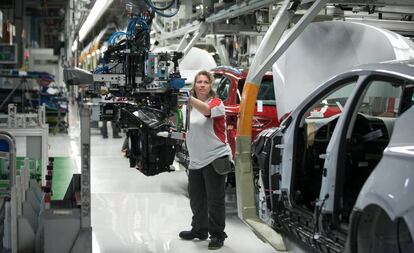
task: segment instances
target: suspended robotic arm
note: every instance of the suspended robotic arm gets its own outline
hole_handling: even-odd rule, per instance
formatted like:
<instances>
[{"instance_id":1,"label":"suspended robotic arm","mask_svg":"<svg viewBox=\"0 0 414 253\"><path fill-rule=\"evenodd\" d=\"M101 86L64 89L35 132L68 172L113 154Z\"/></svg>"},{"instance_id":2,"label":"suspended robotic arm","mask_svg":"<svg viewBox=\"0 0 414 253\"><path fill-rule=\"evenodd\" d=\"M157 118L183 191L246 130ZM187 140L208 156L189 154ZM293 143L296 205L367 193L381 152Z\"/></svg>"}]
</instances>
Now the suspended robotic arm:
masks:
<instances>
[{"instance_id":1,"label":"suspended robotic arm","mask_svg":"<svg viewBox=\"0 0 414 253\"><path fill-rule=\"evenodd\" d=\"M103 88L114 102L104 103L101 107L101 119L118 122L122 128L126 129L129 140L129 158L131 167L135 167L146 175L155 175L169 170L174 159L176 147L183 141L182 116L179 107L188 99L188 94L178 91L185 85L178 69L178 61L182 56L182 52L166 52L156 53L150 52L150 33L152 21L155 13L166 17L174 15L178 11L177 0L173 0L164 7L157 7L149 0L145 0L146 8L143 8L143 2L138 6L139 12L131 15L126 31L120 31L113 33L108 40L109 46L103 57L101 63L93 73L80 69L64 69L65 82L70 85L88 85L88 89L98 95ZM177 9L171 15L162 12L175 5Z\"/></svg>"}]
</instances>

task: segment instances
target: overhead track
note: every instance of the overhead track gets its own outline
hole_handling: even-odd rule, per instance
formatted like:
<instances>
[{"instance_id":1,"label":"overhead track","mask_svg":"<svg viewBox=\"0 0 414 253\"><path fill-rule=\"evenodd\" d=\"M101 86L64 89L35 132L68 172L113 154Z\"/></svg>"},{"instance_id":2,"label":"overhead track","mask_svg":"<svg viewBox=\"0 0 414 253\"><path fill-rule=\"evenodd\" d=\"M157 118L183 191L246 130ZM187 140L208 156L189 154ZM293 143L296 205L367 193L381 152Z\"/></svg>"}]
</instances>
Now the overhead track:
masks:
<instances>
[{"instance_id":1,"label":"overhead track","mask_svg":"<svg viewBox=\"0 0 414 253\"><path fill-rule=\"evenodd\" d=\"M256 0L254 1L250 1L239 4L234 5L227 9L223 10L211 15L205 19L205 24L210 24L228 19L237 17L251 12L270 5L275 4L282 1L268 0ZM184 36L186 33L195 31L199 29L201 22L194 22L194 23L178 29L171 32L164 33L160 35L160 39L170 39Z\"/></svg>"},{"instance_id":2,"label":"overhead track","mask_svg":"<svg viewBox=\"0 0 414 253\"><path fill-rule=\"evenodd\" d=\"M181 37L190 32L192 32L196 31L200 29L201 23L201 22L196 21L198 22L193 22L192 24L188 25L173 31L174 32L169 32L163 33L160 35L160 39L162 39L166 40L174 38Z\"/></svg>"},{"instance_id":3,"label":"overhead track","mask_svg":"<svg viewBox=\"0 0 414 253\"><path fill-rule=\"evenodd\" d=\"M268 0L257 0L255 1L249 1L234 5L227 9L221 11L206 18L205 22L210 23L216 22L232 18L237 17L251 12L270 5L282 1Z\"/></svg>"}]
</instances>

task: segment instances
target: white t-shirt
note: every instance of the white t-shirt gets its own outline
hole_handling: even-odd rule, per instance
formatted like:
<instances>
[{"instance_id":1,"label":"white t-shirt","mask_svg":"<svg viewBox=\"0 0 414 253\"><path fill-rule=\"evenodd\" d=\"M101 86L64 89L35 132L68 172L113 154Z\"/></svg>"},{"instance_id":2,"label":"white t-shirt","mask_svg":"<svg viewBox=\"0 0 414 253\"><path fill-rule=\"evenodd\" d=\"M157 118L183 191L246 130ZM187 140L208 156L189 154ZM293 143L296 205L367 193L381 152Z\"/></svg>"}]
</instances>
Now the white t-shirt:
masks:
<instances>
[{"instance_id":1,"label":"white t-shirt","mask_svg":"<svg viewBox=\"0 0 414 253\"><path fill-rule=\"evenodd\" d=\"M223 102L218 98L213 98L208 100L208 104L211 110L211 116L205 116L196 109L192 107L190 114L190 122L189 129L186 136L186 142L190 160L189 169L199 169L209 164L218 158L227 155L231 155L231 149L227 142L226 127L225 110Z\"/></svg>"}]
</instances>

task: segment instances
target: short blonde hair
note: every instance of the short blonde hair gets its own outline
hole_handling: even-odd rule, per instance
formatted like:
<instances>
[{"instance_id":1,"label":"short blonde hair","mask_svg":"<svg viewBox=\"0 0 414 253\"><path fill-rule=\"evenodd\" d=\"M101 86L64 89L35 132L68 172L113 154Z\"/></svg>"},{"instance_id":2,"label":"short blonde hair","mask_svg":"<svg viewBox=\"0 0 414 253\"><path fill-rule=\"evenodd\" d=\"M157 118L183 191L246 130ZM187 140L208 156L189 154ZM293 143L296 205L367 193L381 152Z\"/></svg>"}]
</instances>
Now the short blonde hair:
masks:
<instances>
[{"instance_id":1,"label":"short blonde hair","mask_svg":"<svg viewBox=\"0 0 414 253\"><path fill-rule=\"evenodd\" d=\"M213 89L214 77L210 72L205 70L201 70L196 74L194 78L193 85L190 91L192 96L194 96L196 99L197 97L195 90L195 85L197 80L200 75L203 75L207 77L209 81L210 87L209 98L217 96L215 91Z\"/></svg>"}]
</instances>

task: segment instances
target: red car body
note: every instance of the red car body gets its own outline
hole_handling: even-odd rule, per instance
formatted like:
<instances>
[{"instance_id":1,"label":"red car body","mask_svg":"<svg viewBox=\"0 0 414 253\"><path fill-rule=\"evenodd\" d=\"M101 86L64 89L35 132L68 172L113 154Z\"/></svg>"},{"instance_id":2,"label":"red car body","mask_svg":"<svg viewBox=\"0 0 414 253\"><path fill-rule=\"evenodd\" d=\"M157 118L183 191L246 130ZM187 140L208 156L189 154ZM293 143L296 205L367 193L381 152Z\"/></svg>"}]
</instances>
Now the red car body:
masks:
<instances>
[{"instance_id":1,"label":"red car body","mask_svg":"<svg viewBox=\"0 0 414 253\"><path fill-rule=\"evenodd\" d=\"M228 141L231 147L233 156L234 157L237 128L237 122L240 106L240 101L248 71L230 67L218 67L211 70L215 78L215 82L213 88L217 93L218 97L222 100L225 106L226 114ZM277 113L273 82L273 77L271 72L267 72L263 78L258 95L252 123L252 141L256 136L256 135L265 129L272 127L276 127L280 125L279 119Z\"/></svg>"}]
</instances>

